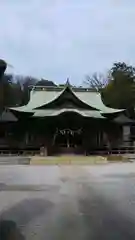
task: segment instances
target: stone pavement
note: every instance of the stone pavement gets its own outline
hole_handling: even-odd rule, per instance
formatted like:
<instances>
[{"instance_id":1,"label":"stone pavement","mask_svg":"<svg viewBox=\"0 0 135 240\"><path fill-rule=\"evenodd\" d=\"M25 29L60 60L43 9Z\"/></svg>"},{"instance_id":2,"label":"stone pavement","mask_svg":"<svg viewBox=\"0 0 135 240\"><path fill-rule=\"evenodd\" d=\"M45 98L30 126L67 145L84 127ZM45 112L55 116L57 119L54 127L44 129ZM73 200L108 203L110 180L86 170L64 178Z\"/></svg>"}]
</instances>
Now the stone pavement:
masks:
<instances>
[{"instance_id":1,"label":"stone pavement","mask_svg":"<svg viewBox=\"0 0 135 240\"><path fill-rule=\"evenodd\" d=\"M112 164L91 166L0 166L0 220L11 220L15 222L19 228L25 239L46 239L50 240L59 239L77 239L82 240L89 239L95 240L102 239L111 239L126 240L135 239L135 163L116 163Z\"/></svg>"}]
</instances>

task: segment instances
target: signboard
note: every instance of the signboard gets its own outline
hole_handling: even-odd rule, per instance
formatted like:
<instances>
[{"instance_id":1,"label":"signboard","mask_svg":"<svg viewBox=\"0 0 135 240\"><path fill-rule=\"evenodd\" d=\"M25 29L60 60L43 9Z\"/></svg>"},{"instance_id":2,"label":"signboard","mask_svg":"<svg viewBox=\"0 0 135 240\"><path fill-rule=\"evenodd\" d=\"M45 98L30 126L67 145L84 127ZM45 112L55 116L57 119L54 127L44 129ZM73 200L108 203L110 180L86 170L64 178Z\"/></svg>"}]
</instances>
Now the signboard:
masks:
<instances>
[{"instance_id":1,"label":"signboard","mask_svg":"<svg viewBox=\"0 0 135 240\"><path fill-rule=\"evenodd\" d=\"M124 126L123 129L123 135L125 136L129 136L130 134L130 126Z\"/></svg>"}]
</instances>

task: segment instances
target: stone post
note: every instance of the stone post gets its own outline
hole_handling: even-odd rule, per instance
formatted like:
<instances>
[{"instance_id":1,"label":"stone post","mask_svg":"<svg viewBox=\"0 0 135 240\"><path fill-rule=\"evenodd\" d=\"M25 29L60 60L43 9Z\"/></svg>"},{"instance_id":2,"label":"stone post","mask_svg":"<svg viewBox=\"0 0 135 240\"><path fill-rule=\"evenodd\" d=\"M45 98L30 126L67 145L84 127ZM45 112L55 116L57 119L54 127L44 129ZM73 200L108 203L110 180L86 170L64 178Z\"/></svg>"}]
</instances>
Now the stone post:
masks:
<instances>
[{"instance_id":1,"label":"stone post","mask_svg":"<svg viewBox=\"0 0 135 240\"><path fill-rule=\"evenodd\" d=\"M48 155L47 151L47 147L43 146L40 148L40 155L43 156L47 156Z\"/></svg>"}]
</instances>

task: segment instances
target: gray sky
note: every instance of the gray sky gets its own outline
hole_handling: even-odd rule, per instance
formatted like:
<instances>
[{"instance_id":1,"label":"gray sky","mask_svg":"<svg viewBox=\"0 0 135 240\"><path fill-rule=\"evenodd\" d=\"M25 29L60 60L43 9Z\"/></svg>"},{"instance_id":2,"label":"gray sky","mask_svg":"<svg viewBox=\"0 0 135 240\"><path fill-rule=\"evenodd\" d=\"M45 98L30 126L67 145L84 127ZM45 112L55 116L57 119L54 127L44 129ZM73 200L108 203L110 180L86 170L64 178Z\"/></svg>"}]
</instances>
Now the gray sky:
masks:
<instances>
[{"instance_id":1,"label":"gray sky","mask_svg":"<svg viewBox=\"0 0 135 240\"><path fill-rule=\"evenodd\" d=\"M113 61L124 61L135 66L135 32L134 28L135 18L135 0L0 0L0 58L4 58L8 62L14 66L14 69L7 70L16 74L31 75L37 77L43 77L50 80L53 80L58 83L64 82L68 76L72 83L79 84L84 80L86 74L90 74L96 71L105 73L112 65Z\"/></svg>"}]
</instances>

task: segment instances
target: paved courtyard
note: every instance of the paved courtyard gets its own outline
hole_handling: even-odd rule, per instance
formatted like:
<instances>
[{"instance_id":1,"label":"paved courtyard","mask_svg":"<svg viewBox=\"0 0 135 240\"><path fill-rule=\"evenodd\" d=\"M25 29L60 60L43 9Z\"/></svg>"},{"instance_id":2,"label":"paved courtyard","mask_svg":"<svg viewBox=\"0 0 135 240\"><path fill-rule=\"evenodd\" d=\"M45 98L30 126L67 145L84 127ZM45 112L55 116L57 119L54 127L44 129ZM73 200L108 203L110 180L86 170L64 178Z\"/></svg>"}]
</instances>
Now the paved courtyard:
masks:
<instances>
[{"instance_id":1,"label":"paved courtyard","mask_svg":"<svg viewBox=\"0 0 135 240\"><path fill-rule=\"evenodd\" d=\"M11 220L15 222L25 239L51 240L58 239L82 240L89 239L96 240L100 239L109 240L113 239L126 240L135 239L135 163L115 163L111 164L90 166L19 166L15 165L11 166L0 166L0 220Z\"/></svg>"}]
</instances>

